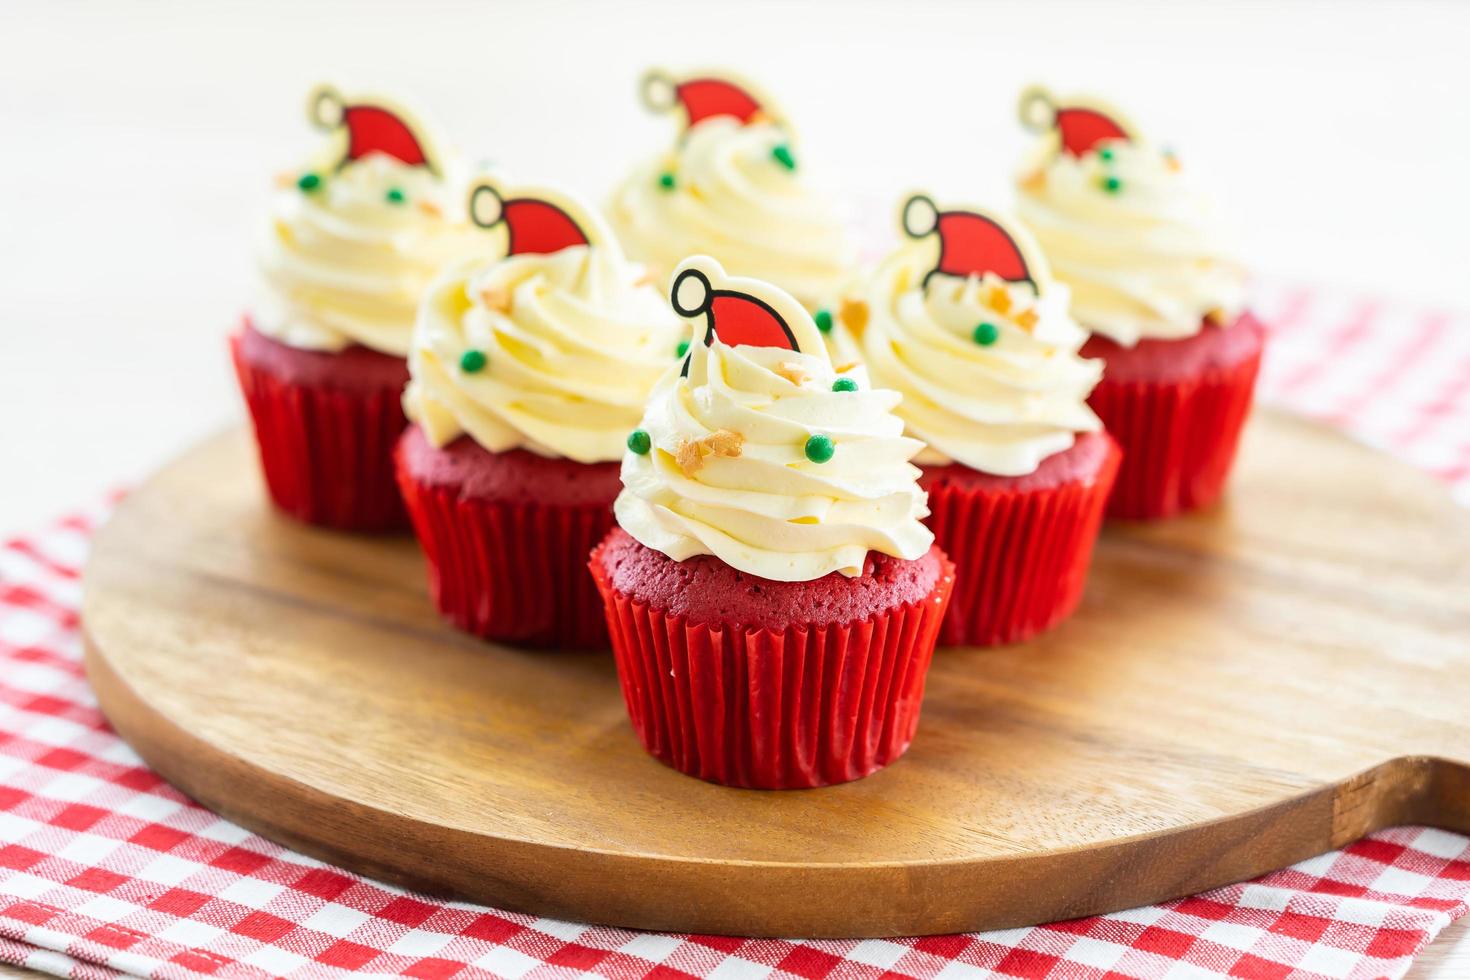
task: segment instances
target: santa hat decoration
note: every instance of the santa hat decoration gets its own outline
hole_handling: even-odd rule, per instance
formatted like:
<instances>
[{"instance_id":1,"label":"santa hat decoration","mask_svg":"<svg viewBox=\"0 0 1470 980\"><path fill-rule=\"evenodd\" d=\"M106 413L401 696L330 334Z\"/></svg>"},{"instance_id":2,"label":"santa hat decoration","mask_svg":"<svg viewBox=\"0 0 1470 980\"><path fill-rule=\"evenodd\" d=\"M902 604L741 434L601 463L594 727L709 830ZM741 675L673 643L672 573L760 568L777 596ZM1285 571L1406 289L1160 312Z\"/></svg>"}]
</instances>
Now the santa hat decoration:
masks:
<instances>
[{"instance_id":1,"label":"santa hat decoration","mask_svg":"<svg viewBox=\"0 0 1470 980\"><path fill-rule=\"evenodd\" d=\"M590 209L564 193L544 189L519 191L510 197L493 182L481 181L471 191L468 208L472 220L481 228L492 229L503 223L507 231L507 256L554 253L569 247L599 245L612 241Z\"/></svg>"},{"instance_id":2,"label":"santa hat decoration","mask_svg":"<svg viewBox=\"0 0 1470 980\"><path fill-rule=\"evenodd\" d=\"M754 87L727 74L707 73L677 81L667 72L656 69L646 73L640 81L640 91L643 103L654 112L663 113L682 107L685 117L685 129L691 128L708 118L731 117L744 124L773 119L774 111L767 100L757 95Z\"/></svg>"},{"instance_id":3,"label":"santa hat decoration","mask_svg":"<svg viewBox=\"0 0 1470 980\"><path fill-rule=\"evenodd\" d=\"M759 280L728 276L718 262L707 256L697 256L684 260L676 270L671 290L671 301L675 311L687 320L702 316L706 319L703 342L706 347L716 338L728 346L750 345L825 355L825 349L810 314L791 296L778 288ZM686 374L689 366L687 359L683 369Z\"/></svg>"},{"instance_id":4,"label":"santa hat decoration","mask_svg":"<svg viewBox=\"0 0 1470 980\"><path fill-rule=\"evenodd\" d=\"M422 135L422 127L405 112L379 99L360 99L349 103L337 90L329 86L319 86L311 95L308 106L308 116L314 124L327 131L343 131L346 136L346 148L339 167L375 153L384 154L411 166L421 166L437 176L441 173L429 142Z\"/></svg>"},{"instance_id":5,"label":"santa hat decoration","mask_svg":"<svg viewBox=\"0 0 1470 980\"><path fill-rule=\"evenodd\" d=\"M901 214L901 227L910 238L921 239L935 233L939 241L939 255L934 268L925 275L924 285L937 273L963 278L980 277L991 274L1010 282L1029 282L1039 293L1046 270L1038 250L1024 231L1012 222L978 209L953 209L941 212L927 195L914 194L903 203Z\"/></svg>"},{"instance_id":6,"label":"santa hat decoration","mask_svg":"<svg viewBox=\"0 0 1470 980\"><path fill-rule=\"evenodd\" d=\"M1046 88L1032 85L1021 93L1019 104L1021 124L1035 131L1058 133L1060 149L1076 157L1095 151L1103 144L1115 141L1134 141L1134 129L1118 111L1094 99L1072 99L1061 105Z\"/></svg>"}]
</instances>

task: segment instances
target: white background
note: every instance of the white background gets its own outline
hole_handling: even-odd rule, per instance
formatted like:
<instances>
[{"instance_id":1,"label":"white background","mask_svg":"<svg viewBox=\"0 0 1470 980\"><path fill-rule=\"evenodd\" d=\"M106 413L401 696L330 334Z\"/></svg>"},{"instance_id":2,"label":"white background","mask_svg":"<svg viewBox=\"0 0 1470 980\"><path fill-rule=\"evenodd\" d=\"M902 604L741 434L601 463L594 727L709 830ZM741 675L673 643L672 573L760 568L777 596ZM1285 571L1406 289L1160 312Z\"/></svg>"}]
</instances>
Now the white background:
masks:
<instances>
[{"instance_id":1,"label":"white background","mask_svg":"<svg viewBox=\"0 0 1470 980\"><path fill-rule=\"evenodd\" d=\"M406 3L70 4L5 0L0 27L0 535L15 531L145 473L172 453L240 415L223 343L251 291L250 244L273 173L291 169L317 139L304 122L304 93L317 80L390 92L425 108L471 159L491 158L517 179L563 183L597 200L634 161L668 145L671 122L647 116L634 98L642 68L733 66L771 90L801 132L803 168L859 200L888 203L913 186L974 203L1007 201L1007 178L1026 141L1014 119L1015 93L1028 81L1106 95L1208 176L1231 207L1248 259L1260 272L1470 309L1470 5L1414 3L945 3L927 2L702 5L646 2L499 4Z\"/></svg>"},{"instance_id":2,"label":"white background","mask_svg":"<svg viewBox=\"0 0 1470 980\"><path fill-rule=\"evenodd\" d=\"M646 114L635 100L635 79L645 66L735 66L774 93L801 132L803 165L812 176L883 207L911 186L978 203L1007 201L1007 178L1026 142L1013 114L1016 92L1027 81L1106 94L1208 176L1231 206L1248 258L1259 271L1470 306L1470 5L1034 3L970 5L925 2L702 5L630 2L515 5L402 3L71 4L6 0L0 18L0 437L0 534L15 530L130 479L239 414L223 341L251 291L250 243L273 173L292 169L318 138L304 123L303 94L317 80L395 92L425 108L471 159L492 158L516 179L561 182L598 200L631 163L668 145L672 123Z\"/></svg>"}]
</instances>

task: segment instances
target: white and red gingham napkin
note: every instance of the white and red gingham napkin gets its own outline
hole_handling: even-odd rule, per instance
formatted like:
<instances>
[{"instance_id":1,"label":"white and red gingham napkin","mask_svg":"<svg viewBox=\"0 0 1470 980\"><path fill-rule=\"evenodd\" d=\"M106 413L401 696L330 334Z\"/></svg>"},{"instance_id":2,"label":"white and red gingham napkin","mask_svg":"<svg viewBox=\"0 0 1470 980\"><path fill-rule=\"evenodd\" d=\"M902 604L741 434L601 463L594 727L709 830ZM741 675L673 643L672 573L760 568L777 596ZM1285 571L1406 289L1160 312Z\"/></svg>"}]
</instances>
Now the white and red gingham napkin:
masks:
<instances>
[{"instance_id":1,"label":"white and red gingham napkin","mask_svg":"<svg viewBox=\"0 0 1470 980\"><path fill-rule=\"evenodd\" d=\"M1069 922L999 932L891 940L803 941L653 934L555 921L406 893L294 854L199 808L151 773L106 725L82 676L78 635L79 574L100 509L0 545L0 961L73 977L332 977L354 971L396 976L542 978L607 977L805 978L1145 977L1370 978L1402 976L1417 951L1466 909L1470 896L1470 838L1428 828L1400 827L1263 878L1167 904ZM1470 319L1264 283L1258 309L1276 329L1261 381L1263 398L1332 422L1441 476L1470 503Z\"/></svg>"}]
</instances>

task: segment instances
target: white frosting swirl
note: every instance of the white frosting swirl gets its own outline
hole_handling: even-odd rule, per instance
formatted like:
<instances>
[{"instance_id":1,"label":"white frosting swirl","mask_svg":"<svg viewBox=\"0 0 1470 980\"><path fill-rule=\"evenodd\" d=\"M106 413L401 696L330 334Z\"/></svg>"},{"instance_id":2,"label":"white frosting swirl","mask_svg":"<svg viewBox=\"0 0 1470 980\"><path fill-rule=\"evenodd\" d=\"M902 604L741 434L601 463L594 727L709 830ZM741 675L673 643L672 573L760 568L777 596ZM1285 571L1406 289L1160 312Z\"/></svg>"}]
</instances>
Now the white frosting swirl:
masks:
<instances>
[{"instance_id":1,"label":"white frosting swirl","mask_svg":"<svg viewBox=\"0 0 1470 980\"><path fill-rule=\"evenodd\" d=\"M428 289L418 320L409 365L412 379L403 399L407 415L421 426L432 445L443 446L465 432L486 450L497 452L518 448L586 463L619 460L627 435L638 423L648 394L668 366L677 363L677 347L686 330L661 294L611 246L575 246L550 254L525 254L490 263L471 261L450 269ZM481 353L485 363L477 370L467 370L461 360L467 350Z\"/></svg>"},{"instance_id":2,"label":"white frosting swirl","mask_svg":"<svg viewBox=\"0 0 1470 980\"><path fill-rule=\"evenodd\" d=\"M1088 335L1067 314L1067 288L1051 283L1041 298L1029 283L1008 283L989 275L982 279L936 275L924 286L924 275L934 265L933 243L917 243L900 248L874 273L869 290L870 319L863 336L866 364L876 383L904 393L897 411L911 432L929 445L917 461L927 464L958 463L993 475L1018 476L1033 472L1046 457L1072 447L1076 433L1100 430L1101 422L1085 402L1101 375L1102 363L1076 354ZM974 336L981 323L994 327L994 342L982 345Z\"/></svg>"},{"instance_id":3,"label":"white frosting swirl","mask_svg":"<svg viewBox=\"0 0 1470 980\"><path fill-rule=\"evenodd\" d=\"M1096 151L1078 157L1058 150L1057 135L1049 133L1018 175L1018 216L1034 231L1057 279L1072 288L1072 312L1085 327L1130 347L1143 338L1177 339L1197 334L1206 316L1230 318L1244 305L1244 269L1227 255L1214 202L1195 188L1171 156L1140 140L1107 142L1108 160ZM1105 188L1109 177L1117 180L1115 192Z\"/></svg>"},{"instance_id":4,"label":"white frosting swirl","mask_svg":"<svg viewBox=\"0 0 1470 980\"><path fill-rule=\"evenodd\" d=\"M789 145L790 137L782 128L767 122L744 125L729 116L706 119L689 129L673 150L636 169L614 194L609 215L629 255L665 277L690 254L711 254L733 275L754 277L781 286L811 311L833 302L852 274L858 256L833 201L813 191L803 178L800 159L794 157L795 167L786 167L774 156L777 146ZM673 186L663 186L666 174Z\"/></svg>"},{"instance_id":5,"label":"white frosting swirl","mask_svg":"<svg viewBox=\"0 0 1470 980\"><path fill-rule=\"evenodd\" d=\"M614 505L618 521L634 538L678 561L708 553L741 571L776 581L808 581L835 572L858 577L870 550L911 560L926 554L934 537L920 520L928 515L927 496L917 485L918 469L909 462L922 444L903 435L903 421L892 412L902 397L896 391L871 389L861 367L847 374L857 385L856 391L833 391L837 377L809 321L811 355L764 347L695 344L686 378L673 368L654 391L640 427L650 435L651 451L625 454L621 473L625 488ZM735 453L713 452L694 466L681 466L680 455L704 441L715 444L735 436ZM812 462L804 449L813 434L829 435L836 449L828 462Z\"/></svg>"},{"instance_id":6,"label":"white frosting swirl","mask_svg":"<svg viewBox=\"0 0 1470 980\"><path fill-rule=\"evenodd\" d=\"M357 343L391 355L407 356L418 304L426 287L446 263L487 248L483 237L466 224L458 186L437 178L424 167L410 166L383 154L372 154L336 170L321 160L307 170L320 176L320 185L308 191L289 183L276 194L257 249L258 268L265 287L251 320L257 330L293 347L335 351Z\"/></svg>"}]
</instances>

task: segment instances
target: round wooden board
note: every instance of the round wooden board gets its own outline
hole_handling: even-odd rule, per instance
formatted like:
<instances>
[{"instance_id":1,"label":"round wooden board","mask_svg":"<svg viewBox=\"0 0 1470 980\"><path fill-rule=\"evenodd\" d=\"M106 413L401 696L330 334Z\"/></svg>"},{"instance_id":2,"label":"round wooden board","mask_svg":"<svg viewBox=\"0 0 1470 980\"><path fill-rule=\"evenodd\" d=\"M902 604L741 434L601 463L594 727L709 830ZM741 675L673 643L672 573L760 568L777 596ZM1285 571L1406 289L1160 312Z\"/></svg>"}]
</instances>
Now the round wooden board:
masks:
<instances>
[{"instance_id":1,"label":"round wooden board","mask_svg":"<svg viewBox=\"0 0 1470 980\"><path fill-rule=\"evenodd\" d=\"M733 791L679 775L643 753L627 724L609 653L545 654L485 644L443 625L428 603L421 559L412 541L355 537L302 527L265 505L247 432L235 431L194 448L130 496L99 536L85 578L84 625L90 674L107 717L153 767L199 801L269 838L372 876L538 914L643 928L752 935L881 936L1006 927L1097 913L1176 897L1278 868L1399 822L1470 829L1470 656L1470 518L1424 476L1309 424L1263 414L1251 426L1229 503L1211 512L1153 526L1114 526L1103 533L1084 606L1065 626L1033 643L997 650L939 650L914 747L894 767L851 785L801 792Z\"/></svg>"}]
</instances>

